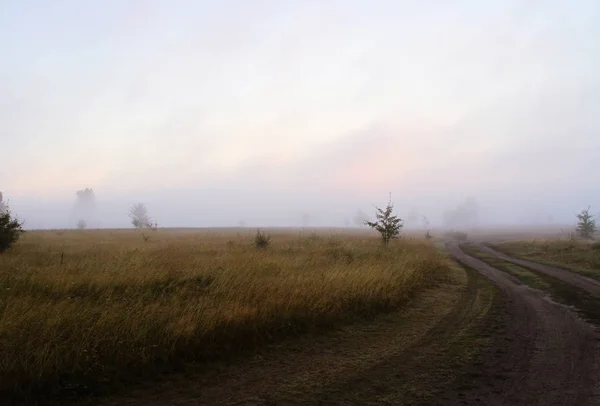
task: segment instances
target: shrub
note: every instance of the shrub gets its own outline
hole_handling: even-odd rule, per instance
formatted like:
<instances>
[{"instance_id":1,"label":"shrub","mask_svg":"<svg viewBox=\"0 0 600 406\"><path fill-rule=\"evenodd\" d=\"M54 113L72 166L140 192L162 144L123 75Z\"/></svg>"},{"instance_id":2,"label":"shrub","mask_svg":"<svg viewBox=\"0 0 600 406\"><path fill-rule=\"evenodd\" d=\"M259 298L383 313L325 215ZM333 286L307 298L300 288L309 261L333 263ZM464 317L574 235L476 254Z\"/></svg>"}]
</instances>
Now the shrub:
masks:
<instances>
[{"instance_id":1,"label":"shrub","mask_svg":"<svg viewBox=\"0 0 600 406\"><path fill-rule=\"evenodd\" d=\"M577 216L578 220L579 220L576 228L576 232L579 237L586 239L592 239L596 231L596 223L595 216L589 213L589 207L586 209L581 211Z\"/></svg>"},{"instance_id":2,"label":"shrub","mask_svg":"<svg viewBox=\"0 0 600 406\"><path fill-rule=\"evenodd\" d=\"M22 225L17 219L12 217L10 211L7 209L0 214L0 253L5 251L17 242L23 232Z\"/></svg>"},{"instance_id":3,"label":"shrub","mask_svg":"<svg viewBox=\"0 0 600 406\"><path fill-rule=\"evenodd\" d=\"M263 232L259 230L258 229L255 237L254 240L254 246L259 249L264 249L270 246L271 237Z\"/></svg>"},{"instance_id":4,"label":"shrub","mask_svg":"<svg viewBox=\"0 0 600 406\"><path fill-rule=\"evenodd\" d=\"M129 217L132 219L132 223L134 227L139 229L148 228L152 228L152 223L151 219L148 214L146 206L142 203L139 203L132 206L129 213Z\"/></svg>"},{"instance_id":5,"label":"shrub","mask_svg":"<svg viewBox=\"0 0 600 406\"><path fill-rule=\"evenodd\" d=\"M403 220L393 214L393 208L394 208L390 194L390 199L385 209L382 209L376 206L376 215L377 221L373 222L369 221L365 221L365 225L366 225L374 229L380 233L383 245L386 246L389 244L390 240L398 238L403 225Z\"/></svg>"}]
</instances>

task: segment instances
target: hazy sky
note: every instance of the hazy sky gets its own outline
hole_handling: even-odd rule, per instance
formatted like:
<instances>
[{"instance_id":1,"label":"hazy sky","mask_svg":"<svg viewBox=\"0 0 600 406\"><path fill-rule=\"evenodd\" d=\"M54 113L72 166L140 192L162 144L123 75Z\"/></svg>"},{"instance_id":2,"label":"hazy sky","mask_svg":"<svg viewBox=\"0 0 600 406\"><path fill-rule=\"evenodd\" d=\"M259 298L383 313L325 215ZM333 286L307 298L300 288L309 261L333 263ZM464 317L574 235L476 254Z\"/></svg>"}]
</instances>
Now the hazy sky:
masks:
<instances>
[{"instance_id":1,"label":"hazy sky","mask_svg":"<svg viewBox=\"0 0 600 406\"><path fill-rule=\"evenodd\" d=\"M71 213L76 190L91 186L98 196L98 226L128 225L127 208L136 201L146 201L151 215L164 225L235 225L242 217L249 224L298 224L302 211L312 212L315 224L340 224L358 208L383 203L391 191L400 211L415 207L435 220L442 211L473 195L480 201L484 221L509 222L552 213L556 219L570 219L576 211L590 204L600 210L600 4L599 0L407 1L310 0L150 1L56 1L0 0L0 188L11 201L13 210L32 227L61 227L74 224Z\"/></svg>"}]
</instances>

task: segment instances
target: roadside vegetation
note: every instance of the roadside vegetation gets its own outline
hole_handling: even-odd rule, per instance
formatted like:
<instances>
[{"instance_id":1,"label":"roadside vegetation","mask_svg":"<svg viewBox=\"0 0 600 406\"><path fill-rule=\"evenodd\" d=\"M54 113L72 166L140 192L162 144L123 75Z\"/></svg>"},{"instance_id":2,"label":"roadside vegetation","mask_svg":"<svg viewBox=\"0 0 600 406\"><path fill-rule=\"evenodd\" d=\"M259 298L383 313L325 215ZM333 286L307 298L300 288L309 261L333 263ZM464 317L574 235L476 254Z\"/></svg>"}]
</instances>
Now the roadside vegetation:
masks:
<instances>
[{"instance_id":1,"label":"roadside vegetation","mask_svg":"<svg viewBox=\"0 0 600 406\"><path fill-rule=\"evenodd\" d=\"M574 307L584 319L600 325L600 300L586 292L551 276L508 262L492 254L480 250L477 246L470 244L464 244L461 247L465 252L487 263L497 269L507 273L515 277L520 283L549 293L555 301Z\"/></svg>"},{"instance_id":2,"label":"roadside vegetation","mask_svg":"<svg viewBox=\"0 0 600 406\"><path fill-rule=\"evenodd\" d=\"M510 241L490 245L506 254L527 260L560 267L591 277L600 279L600 240L595 240L597 228L596 223L596 215L590 213L590 206L576 215L577 223L574 232L569 238L551 239L537 239Z\"/></svg>"},{"instance_id":3,"label":"roadside vegetation","mask_svg":"<svg viewBox=\"0 0 600 406\"><path fill-rule=\"evenodd\" d=\"M538 239L514 241L508 241L493 245L493 247L505 253L516 257L550 265L558 266L591 277L600 279L600 242L569 238L571 239Z\"/></svg>"},{"instance_id":4,"label":"roadside vegetation","mask_svg":"<svg viewBox=\"0 0 600 406\"><path fill-rule=\"evenodd\" d=\"M159 230L148 240L141 240L136 230L72 230L68 231L32 231L24 234L19 243L0 256L0 346L3 354L0 360L0 393L23 399L42 393L60 395L61 391L86 391L182 367L186 362L225 359L242 351L289 336L326 330L336 325L399 308L418 292L446 281L452 263L427 240L402 239L390 241L386 249L369 233L299 236L291 233L271 233L268 245L257 249L252 231L204 232Z\"/></svg>"}]
</instances>

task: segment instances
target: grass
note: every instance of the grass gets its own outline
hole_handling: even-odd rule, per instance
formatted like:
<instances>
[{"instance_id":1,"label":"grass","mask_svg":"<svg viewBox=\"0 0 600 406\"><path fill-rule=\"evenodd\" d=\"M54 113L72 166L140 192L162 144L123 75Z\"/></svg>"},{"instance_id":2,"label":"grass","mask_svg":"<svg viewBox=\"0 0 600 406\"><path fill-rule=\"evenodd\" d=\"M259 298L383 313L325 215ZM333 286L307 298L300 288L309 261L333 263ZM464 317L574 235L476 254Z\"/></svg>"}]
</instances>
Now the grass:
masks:
<instances>
[{"instance_id":1,"label":"grass","mask_svg":"<svg viewBox=\"0 0 600 406\"><path fill-rule=\"evenodd\" d=\"M595 324L600 324L600 299L593 296L588 293L551 276L541 273L536 272L503 260L491 254L482 251L472 245L466 244L461 247L465 252L487 263L497 269L503 271L516 277L522 284L547 292L556 301L565 305L574 306L579 313L581 317Z\"/></svg>"},{"instance_id":2,"label":"grass","mask_svg":"<svg viewBox=\"0 0 600 406\"><path fill-rule=\"evenodd\" d=\"M546 291L550 291L550 285L546 279L546 278L539 274L522 267L503 260L491 254L482 251L470 244L465 244L460 247L468 254L475 257L497 269L507 273L517 278L520 282L533 288Z\"/></svg>"},{"instance_id":3,"label":"grass","mask_svg":"<svg viewBox=\"0 0 600 406\"><path fill-rule=\"evenodd\" d=\"M181 367L188 362L229 358L242 351L289 336L329 329L337 325L397 308L422 289L441 283L449 276L450 261L427 241L397 240L387 249L381 249L379 239L366 234L354 234L304 237L282 232L272 234L272 244L268 249L258 250L252 245L254 233L227 231L204 232L159 230L146 239L134 230L79 231L39 231L26 233L17 246L0 256L0 394L28 400L48 393L58 397L65 390L83 391L138 379Z\"/></svg>"},{"instance_id":4,"label":"grass","mask_svg":"<svg viewBox=\"0 0 600 406\"><path fill-rule=\"evenodd\" d=\"M524 259L556 266L562 267L593 278L600 279L600 241L592 242L574 239L531 239L533 240L510 241L493 245L493 247L507 254Z\"/></svg>"},{"instance_id":5,"label":"grass","mask_svg":"<svg viewBox=\"0 0 600 406\"><path fill-rule=\"evenodd\" d=\"M355 323L348 324L316 336L306 334L255 350L250 354L225 365L217 362L215 366L190 374L172 374L159 381L138 385L125 396L104 397L99 404L109 406L126 404L130 406L145 406L188 403L209 405L228 404L433 404L441 392L453 391L456 386L468 384L472 379L464 370L486 350L490 336L489 323L496 325L503 319L496 306L499 296L489 281L475 272L454 265L446 282L415 295L408 306Z\"/></svg>"}]
</instances>

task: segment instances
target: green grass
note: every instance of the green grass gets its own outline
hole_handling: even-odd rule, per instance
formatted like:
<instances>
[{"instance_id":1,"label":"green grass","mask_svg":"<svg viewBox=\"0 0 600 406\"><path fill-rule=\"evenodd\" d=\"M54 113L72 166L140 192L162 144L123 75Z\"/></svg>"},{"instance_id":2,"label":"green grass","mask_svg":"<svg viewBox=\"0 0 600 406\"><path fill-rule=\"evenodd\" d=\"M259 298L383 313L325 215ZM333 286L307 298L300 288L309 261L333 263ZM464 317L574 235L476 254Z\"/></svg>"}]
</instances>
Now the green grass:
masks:
<instances>
[{"instance_id":1,"label":"green grass","mask_svg":"<svg viewBox=\"0 0 600 406\"><path fill-rule=\"evenodd\" d=\"M539 274L514 264L502 260L491 254L482 251L470 244L466 244L461 247L466 253L479 259L487 263L497 269L505 272L516 277L521 283L537 289L548 291L550 289L550 285L546 279Z\"/></svg>"},{"instance_id":2,"label":"green grass","mask_svg":"<svg viewBox=\"0 0 600 406\"><path fill-rule=\"evenodd\" d=\"M493 247L509 255L537 262L560 267L594 278L600 279L600 242L593 242L571 239L537 240L532 240L510 241L493 245Z\"/></svg>"},{"instance_id":3,"label":"green grass","mask_svg":"<svg viewBox=\"0 0 600 406\"><path fill-rule=\"evenodd\" d=\"M426 240L399 240L382 250L378 239L362 234L330 235L303 237L288 233L274 233L270 248L258 250L253 247L254 233L173 231L165 230L150 233L147 243L136 231L84 231L27 232L17 246L0 256L0 394L30 398L67 389L87 390L133 380L178 368L188 362L229 358L242 351L289 336L329 329L333 326L394 309L405 304L415 293L445 281L451 267L449 260Z\"/></svg>"}]
</instances>

